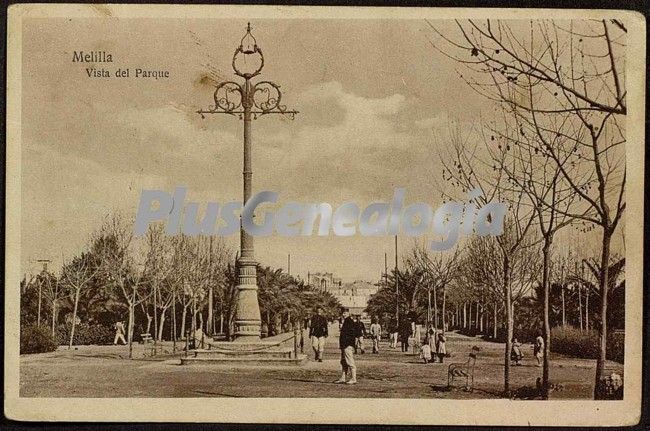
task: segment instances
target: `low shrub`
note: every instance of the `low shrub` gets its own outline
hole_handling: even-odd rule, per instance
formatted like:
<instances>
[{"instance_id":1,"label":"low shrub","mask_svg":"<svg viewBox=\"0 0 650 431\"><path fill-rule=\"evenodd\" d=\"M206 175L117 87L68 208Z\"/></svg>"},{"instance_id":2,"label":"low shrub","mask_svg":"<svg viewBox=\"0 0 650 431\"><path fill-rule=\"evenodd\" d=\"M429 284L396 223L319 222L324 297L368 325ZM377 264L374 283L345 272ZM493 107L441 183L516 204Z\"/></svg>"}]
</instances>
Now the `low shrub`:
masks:
<instances>
[{"instance_id":1,"label":"low shrub","mask_svg":"<svg viewBox=\"0 0 650 431\"><path fill-rule=\"evenodd\" d=\"M115 333L114 329L104 325L98 324L79 323L75 327L73 345L100 345L111 344L113 341ZM71 325L69 324L59 325L57 332L57 338L59 343L65 345L69 344Z\"/></svg>"},{"instance_id":2,"label":"low shrub","mask_svg":"<svg viewBox=\"0 0 650 431\"><path fill-rule=\"evenodd\" d=\"M513 329L513 338L517 338L518 341L522 343L533 343L538 334L539 331L528 328L524 328L518 327ZM497 333L497 337L495 340L494 336L493 329L488 329L485 333L483 338L490 341L502 343L506 343L507 333L506 328L498 328Z\"/></svg>"},{"instance_id":3,"label":"low shrub","mask_svg":"<svg viewBox=\"0 0 650 431\"><path fill-rule=\"evenodd\" d=\"M551 332L551 351L576 357L588 359L597 359L599 354L599 336L598 331L593 329L587 330L583 330L570 326L553 328ZM620 332L615 332L609 331L607 343L607 359L622 363L624 360L624 334Z\"/></svg>"},{"instance_id":4,"label":"low shrub","mask_svg":"<svg viewBox=\"0 0 650 431\"><path fill-rule=\"evenodd\" d=\"M568 326L564 327L556 327L551 330L551 351L553 352L589 359L596 359L598 356L598 333L593 330L581 330L578 328Z\"/></svg>"},{"instance_id":5,"label":"low shrub","mask_svg":"<svg viewBox=\"0 0 650 431\"><path fill-rule=\"evenodd\" d=\"M42 353L54 351L58 345L49 328L36 326L37 325L29 325L21 328L20 337L20 354L35 353Z\"/></svg>"}]
</instances>

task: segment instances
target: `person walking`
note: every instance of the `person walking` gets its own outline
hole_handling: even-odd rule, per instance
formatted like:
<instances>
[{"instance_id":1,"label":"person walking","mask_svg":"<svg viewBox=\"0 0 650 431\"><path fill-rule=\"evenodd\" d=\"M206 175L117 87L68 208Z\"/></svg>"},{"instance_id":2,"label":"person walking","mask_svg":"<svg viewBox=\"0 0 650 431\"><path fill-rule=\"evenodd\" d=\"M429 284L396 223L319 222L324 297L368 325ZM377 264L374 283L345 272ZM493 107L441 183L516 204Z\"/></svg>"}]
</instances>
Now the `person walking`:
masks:
<instances>
[{"instance_id":1,"label":"person walking","mask_svg":"<svg viewBox=\"0 0 650 431\"><path fill-rule=\"evenodd\" d=\"M357 384L356 373L356 367L354 359L355 344L356 342L357 326L350 316L348 311L344 310L342 314L342 323L339 338L339 346L341 353L341 359L342 375L335 383ZM350 378L346 383L346 379L349 374Z\"/></svg>"},{"instance_id":2,"label":"person walking","mask_svg":"<svg viewBox=\"0 0 650 431\"><path fill-rule=\"evenodd\" d=\"M521 361L523 357L523 353L521 351L521 343L518 342L517 338L513 338L511 354L511 360L515 362L515 365L521 365Z\"/></svg>"},{"instance_id":3,"label":"person walking","mask_svg":"<svg viewBox=\"0 0 650 431\"><path fill-rule=\"evenodd\" d=\"M440 331L438 335L437 352L438 357L440 361L440 363L444 363L444 357L445 357L447 353L446 348L446 337L444 331Z\"/></svg>"},{"instance_id":4,"label":"person walking","mask_svg":"<svg viewBox=\"0 0 650 431\"><path fill-rule=\"evenodd\" d=\"M121 340L124 345L128 344L127 343L124 335L125 333L124 323L121 321L119 321L115 323L115 329L116 331L114 341L114 345L117 345L118 340Z\"/></svg>"},{"instance_id":5,"label":"person walking","mask_svg":"<svg viewBox=\"0 0 650 431\"><path fill-rule=\"evenodd\" d=\"M391 318L390 322L389 323L388 328L390 336L390 348L393 349L397 348L398 338L398 327L397 322L395 318Z\"/></svg>"},{"instance_id":6,"label":"person walking","mask_svg":"<svg viewBox=\"0 0 650 431\"><path fill-rule=\"evenodd\" d=\"M408 352L408 340L411 334L411 325L407 319L402 319L399 324L399 337L401 345L401 352Z\"/></svg>"},{"instance_id":7,"label":"person walking","mask_svg":"<svg viewBox=\"0 0 650 431\"><path fill-rule=\"evenodd\" d=\"M544 340L541 334L538 334L535 341L534 348L534 355L536 358L538 367L542 366L543 355L544 347Z\"/></svg>"},{"instance_id":8,"label":"person walking","mask_svg":"<svg viewBox=\"0 0 650 431\"><path fill-rule=\"evenodd\" d=\"M373 318L370 328L370 333L372 340L373 344L373 348L372 350L374 354L379 354L379 344L381 336L381 326L378 322L376 318Z\"/></svg>"},{"instance_id":9,"label":"person walking","mask_svg":"<svg viewBox=\"0 0 650 431\"><path fill-rule=\"evenodd\" d=\"M323 315L323 311L321 307L316 307L316 313L312 316L309 331L309 335L315 355L315 361L322 362L326 338L328 337L328 325L327 320Z\"/></svg>"},{"instance_id":10,"label":"person walking","mask_svg":"<svg viewBox=\"0 0 650 431\"><path fill-rule=\"evenodd\" d=\"M361 317L357 315L355 319L356 331L356 335L355 352L356 354L359 349L362 355L365 353L364 344L364 337L366 334L365 326L363 322L361 322L360 318Z\"/></svg>"}]
</instances>

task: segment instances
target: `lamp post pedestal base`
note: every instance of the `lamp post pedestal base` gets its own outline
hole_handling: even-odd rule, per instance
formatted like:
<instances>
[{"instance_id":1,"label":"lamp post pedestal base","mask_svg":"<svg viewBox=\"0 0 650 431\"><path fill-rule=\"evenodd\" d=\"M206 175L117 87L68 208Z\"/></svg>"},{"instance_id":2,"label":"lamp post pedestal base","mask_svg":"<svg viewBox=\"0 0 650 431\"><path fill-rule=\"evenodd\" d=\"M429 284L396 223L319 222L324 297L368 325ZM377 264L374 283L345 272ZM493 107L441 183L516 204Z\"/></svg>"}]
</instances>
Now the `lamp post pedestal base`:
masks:
<instances>
[{"instance_id":1,"label":"lamp post pedestal base","mask_svg":"<svg viewBox=\"0 0 650 431\"><path fill-rule=\"evenodd\" d=\"M307 360L307 355L299 353L292 347L285 345L293 340L293 335L284 334L269 340L238 340L231 342L219 341L207 342L205 349L198 349L190 351L187 356L181 358L181 365L198 364L224 364L231 365L236 364L247 365L303 365Z\"/></svg>"},{"instance_id":2,"label":"lamp post pedestal base","mask_svg":"<svg viewBox=\"0 0 650 431\"><path fill-rule=\"evenodd\" d=\"M238 294L237 301L237 306L234 325L235 329L234 335L236 341L259 341L261 337L261 318L258 299L257 272L257 264L252 257L244 255L239 260L239 269L237 290ZM247 254L252 254L251 251L244 249Z\"/></svg>"}]
</instances>

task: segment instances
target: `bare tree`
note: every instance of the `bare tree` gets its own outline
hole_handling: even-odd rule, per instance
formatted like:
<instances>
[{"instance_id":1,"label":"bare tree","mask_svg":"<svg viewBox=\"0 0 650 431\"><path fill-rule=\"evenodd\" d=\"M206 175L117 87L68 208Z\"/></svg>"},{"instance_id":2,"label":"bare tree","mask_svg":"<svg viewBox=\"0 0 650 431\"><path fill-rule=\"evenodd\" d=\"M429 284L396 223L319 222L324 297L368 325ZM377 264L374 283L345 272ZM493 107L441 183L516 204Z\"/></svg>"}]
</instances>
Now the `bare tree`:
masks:
<instances>
[{"instance_id":1,"label":"bare tree","mask_svg":"<svg viewBox=\"0 0 650 431\"><path fill-rule=\"evenodd\" d=\"M65 295L65 291L62 287L61 279L53 274L48 272L47 271L42 279L44 289L43 294L46 300L50 303L51 309L51 326L52 336L56 337L56 323L58 319L58 306L59 302Z\"/></svg>"},{"instance_id":2,"label":"bare tree","mask_svg":"<svg viewBox=\"0 0 650 431\"><path fill-rule=\"evenodd\" d=\"M150 291L150 295L144 295L142 305L147 317L147 327L146 332L150 332L150 325L153 319L154 325L154 342L162 340L162 333L167 309L171 306L172 299L175 295L173 289L178 289L179 281L183 275L178 265L173 265L179 260L174 247L173 238L168 238L164 233L164 225L158 224L150 226L146 235L147 253L145 267L147 273L145 277ZM149 313L149 301L150 297L153 307L153 317Z\"/></svg>"},{"instance_id":3,"label":"bare tree","mask_svg":"<svg viewBox=\"0 0 650 431\"><path fill-rule=\"evenodd\" d=\"M578 201L578 197L562 175L562 169L576 176L576 165L571 163L571 155L564 154L559 164L551 158L545 144L541 143L536 136L524 133L518 116L511 117L506 110L499 124L491 127L491 135L486 149L492 154L491 160L499 161L498 168L508 175L508 183L517 190L523 190L536 214L536 225L542 239L542 286L544 294L543 303L543 331L544 337L542 391L543 398L548 399L551 339L551 330L549 318L550 296L550 268L552 247L556 234L563 228L568 226L577 219L570 214L574 209ZM546 143L557 149L558 154L562 153L561 149L565 141L558 132L555 141ZM589 211L583 208L582 216Z\"/></svg>"},{"instance_id":4,"label":"bare tree","mask_svg":"<svg viewBox=\"0 0 650 431\"><path fill-rule=\"evenodd\" d=\"M82 252L80 256L75 257L72 261L66 264L65 261L62 270L62 277L64 284L68 289L73 301L73 309L68 349L72 348L76 326L77 314L81 292L88 286L90 281L95 277L99 269L98 263L93 257L93 255L87 252Z\"/></svg>"},{"instance_id":5,"label":"bare tree","mask_svg":"<svg viewBox=\"0 0 650 431\"><path fill-rule=\"evenodd\" d=\"M135 324L135 308L148 298L149 294L139 295L139 289L145 285L145 276L147 272L144 263L138 264L135 259L132 227L119 215L114 215L105 222L99 233L102 242L101 251L101 267L107 278L109 283L118 290L128 307L129 318L128 322L127 337L129 345L129 357L132 358L133 352L133 335Z\"/></svg>"},{"instance_id":6,"label":"bare tree","mask_svg":"<svg viewBox=\"0 0 650 431\"><path fill-rule=\"evenodd\" d=\"M441 312L442 320L441 324L443 329L447 327L447 289L452 282L459 274L459 266L461 253L460 247L456 247L452 253L430 253L425 243L415 243L411 253L413 261L423 269L429 298L428 316L431 315L430 299L431 293L433 293L434 305L434 311L433 318L434 326L438 328L438 307L437 292L441 290L442 296L442 303Z\"/></svg>"},{"instance_id":7,"label":"bare tree","mask_svg":"<svg viewBox=\"0 0 650 431\"><path fill-rule=\"evenodd\" d=\"M601 232L599 287L603 320L600 329L599 355L596 368L596 380L594 396L598 398L605 365L607 344L607 296L611 240L625 209L625 136L626 94L624 73L626 28L620 21L592 20L559 22L551 21L532 21L527 24L489 20L482 21L456 21L456 37L431 25L437 38L432 44L438 51L464 65L471 71L470 76L461 74L461 78L479 93L501 104L520 124L520 134L535 136L545 154L556 166L562 178L582 202L573 210L555 210L599 227ZM578 166L570 171L566 166Z\"/></svg>"},{"instance_id":8,"label":"bare tree","mask_svg":"<svg viewBox=\"0 0 650 431\"><path fill-rule=\"evenodd\" d=\"M507 337L506 341L504 377L504 392L507 397L510 393L510 362L509 357L512 346L513 328L514 326L512 284L513 272L512 257L517 255L519 249L534 245L534 241L530 241L530 232L535 220L536 214L527 200L525 192L514 187L509 177L503 170L498 168L503 162L506 152L488 152L480 142L485 140L485 135L480 131L476 134L471 131L463 134L458 126L449 128L447 151L440 155L443 168L443 180L457 193L468 193L475 190L481 191L478 195L470 199L470 203L478 207L486 205L490 202L496 201L508 204L508 212L504 221L504 233L494 238L498 248L498 259L502 267L501 287L504 293L506 316ZM450 187L439 187L444 198L453 199L453 195L449 193Z\"/></svg>"}]
</instances>

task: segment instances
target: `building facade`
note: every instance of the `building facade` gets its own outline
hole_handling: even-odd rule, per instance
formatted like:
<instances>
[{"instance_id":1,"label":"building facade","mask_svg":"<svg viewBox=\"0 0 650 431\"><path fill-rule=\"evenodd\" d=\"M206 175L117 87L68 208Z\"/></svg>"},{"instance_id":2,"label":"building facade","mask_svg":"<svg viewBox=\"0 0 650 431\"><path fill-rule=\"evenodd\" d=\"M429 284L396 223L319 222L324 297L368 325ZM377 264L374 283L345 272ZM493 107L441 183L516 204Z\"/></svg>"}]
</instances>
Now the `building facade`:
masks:
<instances>
[{"instance_id":1,"label":"building facade","mask_svg":"<svg viewBox=\"0 0 650 431\"><path fill-rule=\"evenodd\" d=\"M308 284L314 288L328 292L338 299L342 306L353 315L360 315L365 317L365 308L367 307L368 301L371 295L377 292L378 286L366 281L359 280L343 283L340 277L336 277L333 273L327 272L322 273L318 272L310 273L308 275Z\"/></svg>"}]
</instances>

